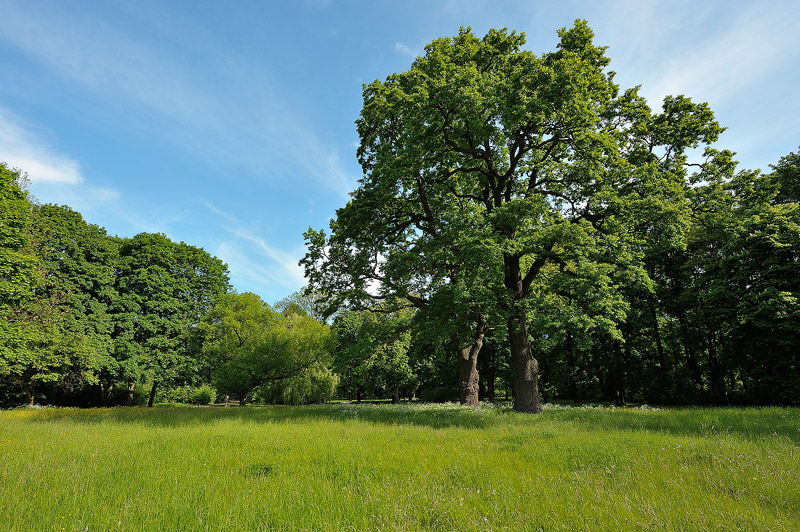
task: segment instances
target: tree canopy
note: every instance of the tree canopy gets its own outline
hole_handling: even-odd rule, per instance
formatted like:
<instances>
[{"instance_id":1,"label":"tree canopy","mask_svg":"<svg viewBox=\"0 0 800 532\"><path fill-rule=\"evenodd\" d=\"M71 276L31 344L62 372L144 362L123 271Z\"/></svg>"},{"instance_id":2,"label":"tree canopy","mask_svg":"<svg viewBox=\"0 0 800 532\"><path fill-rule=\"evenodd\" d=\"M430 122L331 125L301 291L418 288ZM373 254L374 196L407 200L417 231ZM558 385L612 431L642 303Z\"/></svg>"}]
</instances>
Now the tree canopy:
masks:
<instances>
[{"instance_id":1,"label":"tree canopy","mask_svg":"<svg viewBox=\"0 0 800 532\"><path fill-rule=\"evenodd\" d=\"M683 96L665 98L662 113L653 113L634 88L620 93L603 47L593 45L593 35L585 21L577 21L572 28L560 30L558 50L538 56L524 49L524 35L504 30L490 30L481 40L468 29L430 43L407 71L364 86L364 105L357 124L361 141L358 155L364 174L348 205L337 211L328 234L310 229L306 236L309 250L303 262L312 287L334 296L334 304L356 303L373 298L403 298L423 309L443 285L462 293L456 300L473 311L471 320L461 328L479 329L486 317L507 327L514 375L514 408L528 412L539 412L538 363L531 351L528 324L535 284L548 264L565 265L638 260L631 232L638 209L660 209L682 192L687 173L687 150L715 141L721 130L706 104L695 104ZM474 351L479 350L480 329L475 336ZM709 160L718 155L708 150Z\"/></svg>"}]
</instances>

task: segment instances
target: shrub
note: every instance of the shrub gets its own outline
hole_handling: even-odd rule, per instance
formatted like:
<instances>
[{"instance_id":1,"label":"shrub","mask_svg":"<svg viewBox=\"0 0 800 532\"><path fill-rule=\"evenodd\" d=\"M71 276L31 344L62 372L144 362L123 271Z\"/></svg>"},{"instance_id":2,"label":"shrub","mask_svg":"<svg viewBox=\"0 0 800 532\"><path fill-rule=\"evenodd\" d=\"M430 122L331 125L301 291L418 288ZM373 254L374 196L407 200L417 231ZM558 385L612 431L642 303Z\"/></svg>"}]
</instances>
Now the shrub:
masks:
<instances>
[{"instance_id":1,"label":"shrub","mask_svg":"<svg viewBox=\"0 0 800 532\"><path fill-rule=\"evenodd\" d=\"M200 405L210 404L216 400L217 394L216 390L207 383L197 387L193 386L182 386L164 390L158 395L158 403L176 403Z\"/></svg>"}]
</instances>

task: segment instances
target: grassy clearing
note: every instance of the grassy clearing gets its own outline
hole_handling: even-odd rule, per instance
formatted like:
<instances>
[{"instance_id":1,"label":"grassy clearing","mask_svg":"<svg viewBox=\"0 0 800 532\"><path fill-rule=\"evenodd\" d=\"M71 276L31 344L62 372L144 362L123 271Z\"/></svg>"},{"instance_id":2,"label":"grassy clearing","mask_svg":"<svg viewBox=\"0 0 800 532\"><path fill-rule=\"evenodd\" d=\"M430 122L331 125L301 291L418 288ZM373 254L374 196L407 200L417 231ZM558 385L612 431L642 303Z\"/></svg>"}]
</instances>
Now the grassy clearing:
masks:
<instances>
[{"instance_id":1,"label":"grassy clearing","mask_svg":"<svg viewBox=\"0 0 800 532\"><path fill-rule=\"evenodd\" d=\"M640 410L550 407L540 416L519 415L504 408L470 409L452 405L342 405L311 407L115 409L79 410L56 409L0 411L0 529L10 531L158 531L181 530L240 531L279 530L610 530L800 530L800 411L793 409L722 409Z\"/></svg>"}]
</instances>

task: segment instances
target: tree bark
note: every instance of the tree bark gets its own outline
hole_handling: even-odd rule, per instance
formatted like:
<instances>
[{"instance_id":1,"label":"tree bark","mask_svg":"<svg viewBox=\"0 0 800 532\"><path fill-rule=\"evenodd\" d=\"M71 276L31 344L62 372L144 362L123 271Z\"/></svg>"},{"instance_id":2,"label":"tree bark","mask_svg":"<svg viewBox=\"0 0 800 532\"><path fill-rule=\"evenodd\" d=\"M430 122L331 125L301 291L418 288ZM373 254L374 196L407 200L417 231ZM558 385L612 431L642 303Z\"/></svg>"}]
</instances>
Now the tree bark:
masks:
<instances>
[{"instance_id":1,"label":"tree bark","mask_svg":"<svg viewBox=\"0 0 800 532\"><path fill-rule=\"evenodd\" d=\"M399 403L400 399L400 386L399 384L395 384L393 392L392 401L392 403Z\"/></svg>"},{"instance_id":2,"label":"tree bark","mask_svg":"<svg viewBox=\"0 0 800 532\"><path fill-rule=\"evenodd\" d=\"M462 347L457 343L459 354L459 381L460 403L470 406L479 406L479 376L477 368L477 362L479 353L483 344L485 324L484 317L479 316L477 321L474 340L469 346ZM457 338L453 339L458 342Z\"/></svg>"},{"instance_id":3,"label":"tree bark","mask_svg":"<svg viewBox=\"0 0 800 532\"><path fill-rule=\"evenodd\" d=\"M484 378L486 382L486 389L485 394L486 398L489 402L494 403L496 399L495 381L496 379L496 355L494 346L490 343L486 342L482 350L483 354L482 359L486 362L483 373Z\"/></svg>"},{"instance_id":4,"label":"tree bark","mask_svg":"<svg viewBox=\"0 0 800 532\"><path fill-rule=\"evenodd\" d=\"M25 387L27 405L30 407L33 407L35 403L35 387L33 382L28 382Z\"/></svg>"},{"instance_id":5,"label":"tree bark","mask_svg":"<svg viewBox=\"0 0 800 532\"><path fill-rule=\"evenodd\" d=\"M114 385L111 381L106 386L101 380L100 384L101 392L101 397L103 406L108 407L109 405Z\"/></svg>"},{"instance_id":6,"label":"tree bark","mask_svg":"<svg viewBox=\"0 0 800 532\"><path fill-rule=\"evenodd\" d=\"M538 385L539 366L531 351L528 331L526 310L521 303L527 298L530 285L548 260L543 256L537 258L523 277L519 256L513 255L505 255L504 260L505 270L504 285L513 296L513 300L509 308L508 327L511 352L512 370L514 378L513 389L514 398L513 403L513 410L529 413L542 413L542 408ZM513 239L513 231L505 231L510 239ZM546 251L552 248L551 244Z\"/></svg>"},{"instance_id":7,"label":"tree bark","mask_svg":"<svg viewBox=\"0 0 800 532\"><path fill-rule=\"evenodd\" d=\"M131 406L133 405L134 397L135 382L129 382L128 389L128 394L126 400L126 406L130 407Z\"/></svg>"},{"instance_id":8,"label":"tree bark","mask_svg":"<svg viewBox=\"0 0 800 532\"><path fill-rule=\"evenodd\" d=\"M533 413L542 413L542 406L538 388L538 376L539 370L538 361L532 356L528 334L527 318L523 309L508 319L509 338L511 347L512 369L514 374L513 393L513 409L520 412Z\"/></svg>"},{"instance_id":9,"label":"tree bark","mask_svg":"<svg viewBox=\"0 0 800 532\"><path fill-rule=\"evenodd\" d=\"M157 381L154 381L152 385L148 401L148 407L153 407L155 397L157 388Z\"/></svg>"}]
</instances>

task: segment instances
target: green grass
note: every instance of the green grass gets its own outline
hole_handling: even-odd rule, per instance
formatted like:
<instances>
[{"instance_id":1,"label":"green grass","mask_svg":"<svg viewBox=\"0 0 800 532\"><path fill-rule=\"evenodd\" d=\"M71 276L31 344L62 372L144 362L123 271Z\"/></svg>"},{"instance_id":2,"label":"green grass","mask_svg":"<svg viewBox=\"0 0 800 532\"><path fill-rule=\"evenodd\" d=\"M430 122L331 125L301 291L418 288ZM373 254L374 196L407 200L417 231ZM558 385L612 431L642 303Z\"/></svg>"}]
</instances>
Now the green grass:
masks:
<instances>
[{"instance_id":1,"label":"green grass","mask_svg":"<svg viewBox=\"0 0 800 532\"><path fill-rule=\"evenodd\" d=\"M431 530L594 530L800 530L800 411L793 409L694 409L660 410L549 407L539 416L520 415L505 408L470 409L452 405L339 405L314 407L106 409L87 410L55 409L0 411L0 531L88 531Z\"/></svg>"}]
</instances>

